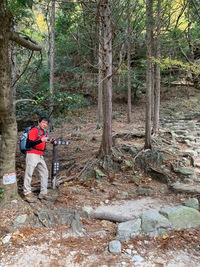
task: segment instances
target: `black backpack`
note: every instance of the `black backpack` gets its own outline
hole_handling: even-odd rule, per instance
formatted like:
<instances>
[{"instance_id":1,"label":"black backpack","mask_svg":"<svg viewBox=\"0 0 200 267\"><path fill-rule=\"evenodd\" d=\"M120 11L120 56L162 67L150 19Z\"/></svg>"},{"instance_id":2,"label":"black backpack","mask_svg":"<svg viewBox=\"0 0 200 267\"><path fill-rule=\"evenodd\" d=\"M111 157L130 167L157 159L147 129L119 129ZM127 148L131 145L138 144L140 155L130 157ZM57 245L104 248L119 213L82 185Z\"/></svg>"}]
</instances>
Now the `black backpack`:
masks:
<instances>
[{"instance_id":1,"label":"black backpack","mask_svg":"<svg viewBox=\"0 0 200 267\"><path fill-rule=\"evenodd\" d=\"M32 128L36 127L37 129L37 126L30 126L25 128L24 133L21 134L20 137L19 147L21 152L24 154L26 154L26 151L34 149L32 148L27 148L27 143L29 132ZM38 136L36 140L38 140L42 135L39 134L39 128L38 131Z\"/></svg>"}]
</instances>

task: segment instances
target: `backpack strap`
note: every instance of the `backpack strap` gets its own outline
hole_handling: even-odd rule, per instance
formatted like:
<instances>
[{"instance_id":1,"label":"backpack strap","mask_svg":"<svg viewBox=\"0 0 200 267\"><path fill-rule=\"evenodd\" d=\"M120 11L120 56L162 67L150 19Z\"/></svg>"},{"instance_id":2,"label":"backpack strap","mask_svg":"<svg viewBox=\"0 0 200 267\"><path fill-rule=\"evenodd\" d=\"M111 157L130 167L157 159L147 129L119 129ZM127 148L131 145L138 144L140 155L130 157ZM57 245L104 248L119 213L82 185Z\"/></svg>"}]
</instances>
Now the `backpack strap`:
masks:
<instances>
[{"instance_id":1,"label":"backpack strap","mask_svg":"<svg viewBox=\"0 0 200 267\"><path fill-rule=\"evenodd\" d=\"M39 127L38 126L34 126L30 129L35 128L37 128L38 132L38 137L33 141L38 141L40 138L42 136L46 134L47 134L47 132L45 129L43 134L42 132L41 134L41 131ZM32 149L36 150L44 152L42 151L45 151L37 148L35 148L34 146L28 149L29 150L34 150Z\"/></svg>"},{"instance_id":2,"label":"backpack strap","mask_svg":"<svg viewBox=\"0 0 200 267\"><path fill-rule=\"evenodd\" d=\"M41 131L39 127L37 126L33 126L36 127L38 130L38 136L36 140L35 141L39 140L40 137L47 134L47 132L45 129L43 134L42 132L41 134Z\"/></svg>"}]
</instances>

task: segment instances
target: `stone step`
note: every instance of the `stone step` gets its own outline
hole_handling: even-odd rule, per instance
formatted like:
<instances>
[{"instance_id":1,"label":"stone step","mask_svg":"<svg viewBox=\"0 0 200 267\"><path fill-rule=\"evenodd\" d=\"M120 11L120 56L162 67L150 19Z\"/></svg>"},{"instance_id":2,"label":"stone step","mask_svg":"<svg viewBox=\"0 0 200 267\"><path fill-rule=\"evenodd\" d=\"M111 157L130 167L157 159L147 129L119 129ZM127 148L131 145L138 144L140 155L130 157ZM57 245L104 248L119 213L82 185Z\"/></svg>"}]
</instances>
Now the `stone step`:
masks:
<instances>
[{"instance_id":1,"label":"stone step","mask_svg":"<svg viewBox=\"0 0 200 267\"><path fill-rule=\"evenodd\" d=\"M193 182L192 184L186 184L178 182L177 182L173 184L169 187L174 191L176 192L187 193L196 194L200 194L200 183Z\"/></svg>"}]
</instances>

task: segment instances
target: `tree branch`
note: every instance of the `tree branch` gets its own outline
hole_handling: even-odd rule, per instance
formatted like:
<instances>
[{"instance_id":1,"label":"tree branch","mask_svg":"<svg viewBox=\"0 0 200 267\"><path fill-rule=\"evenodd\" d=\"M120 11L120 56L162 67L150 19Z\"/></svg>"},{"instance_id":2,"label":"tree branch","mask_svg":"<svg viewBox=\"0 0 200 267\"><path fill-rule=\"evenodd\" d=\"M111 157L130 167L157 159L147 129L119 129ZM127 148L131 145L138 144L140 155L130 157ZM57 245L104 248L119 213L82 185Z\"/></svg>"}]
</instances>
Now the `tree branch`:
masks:
<instances>
[{"instance_id":1,"label":"tree branch","mask_svg":"<svg viewBox=\"0 0 200 267\"><path fill-rule=\"evenodd\" d=\"M27 64L24 70L23 71L15 81L12 86L13 88L16 83L21 77L25 72L28 67L29 64L33 55L34 51L31 51L31 56L30 56Z\"/></svg>"},{"instance_id":2,"label":"tree branch","mask_svg":"<svg viewBox=\"0 0 200 267\"><path fill-rule=\"evenodd\" d=\"M31 101L34 102L32 101L36 102L36 100L34 99L19 99L14 101L14 105L18 104L18 103L27 101Z\"/></svg>"},{"instance_id":3,"label":"tree branch","mask_svg":"<svg viewBox=\"0 0 200 267\"><path fill-rule=\"evenodd\" d=\"M21 37L16 33L12 31L10 33L10 40L11 40L24 47L30 50L35 51L40 51L42 50L42 46L38 45L35 44L30 42L31 41L28 41Z\"/></svg>"}]
</instances>

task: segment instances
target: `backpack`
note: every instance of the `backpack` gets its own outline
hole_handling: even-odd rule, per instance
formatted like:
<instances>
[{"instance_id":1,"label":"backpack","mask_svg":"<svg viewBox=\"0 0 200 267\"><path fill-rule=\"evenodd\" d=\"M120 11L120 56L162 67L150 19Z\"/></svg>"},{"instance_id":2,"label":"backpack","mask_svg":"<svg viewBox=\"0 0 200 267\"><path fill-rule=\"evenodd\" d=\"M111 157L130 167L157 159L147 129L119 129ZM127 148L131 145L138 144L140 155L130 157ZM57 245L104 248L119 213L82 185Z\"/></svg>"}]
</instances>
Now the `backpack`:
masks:
<instances>
[{"instance_id":1,"label":"backpack","mask_svg":"<svg viewBox=\"0 0 200 267\"><path fill-rule=\"evenodd\" d=\"M30 127L26 127L24 131L25 132L21 134L20 137L19 145L20 151L24 154L26 154L26 151L34 149L32 148L27 148L27 143L29 132L32 128L36 127L37 129L37 126L28 126ZM42 136L39 133L39 129L38 132L38 136L36 140L37 140Z\"/></svg>"}]
</instances>

